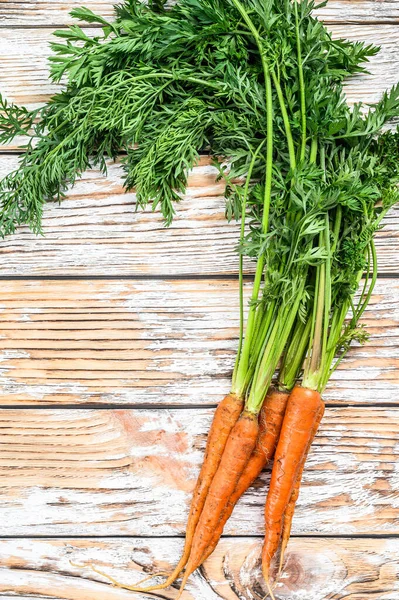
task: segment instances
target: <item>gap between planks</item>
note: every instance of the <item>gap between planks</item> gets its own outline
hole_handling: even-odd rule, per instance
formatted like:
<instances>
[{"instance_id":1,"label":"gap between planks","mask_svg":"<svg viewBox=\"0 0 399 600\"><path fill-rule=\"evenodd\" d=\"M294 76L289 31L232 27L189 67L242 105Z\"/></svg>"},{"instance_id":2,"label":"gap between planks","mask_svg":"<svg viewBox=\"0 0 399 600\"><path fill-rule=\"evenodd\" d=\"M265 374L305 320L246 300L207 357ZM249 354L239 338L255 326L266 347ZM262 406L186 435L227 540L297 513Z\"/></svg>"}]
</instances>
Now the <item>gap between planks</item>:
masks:
<instances>
[{"instance_id":1,"label":"gap between planks","mask_svg":"<svg viewBox=\"0 0 399 600\"><path fill-rule=\"evenodd\" d=\"M124 410L140 411L141 410L157 411L161 410L201 410L205 409L215 410L219 404L208 404L204 403L200 404L155 404L116 404L110 403L106 404L96 403L88 403L84 405L78 403L57 405L48 403L48 405L34 405L28 404L8 405L0 404L0 410L15 410L15 408L23 410L77 410L107 410L112 411L121 409L122 405ZM324 405L328 408L340 408L344 409L351 408L389 408L399 406L399 403L375 402L373 404L363 403L340 403L326 400Z\"/></svg>"},{"instance_id":2,"label":"gap between planks","mask_svg":"<svg viewBox=\"0 0 399 600\"><path fill-rule=\"evenodd\" d=\"M320 539L337 540L368 540L399 540L399 534L387 533L385 534L371 533L337 534L319 533L315 532L310 534L302 533L291 534L290 540L298 539L299 540ZM102 540L111 541L125 540L129 541L144 540L185 540L185 534L165 535L130 535L126 534L114 535L106 535L102 534L97 536L92 535L73 535L73 539L98 542ZM4 540L52 540L67 541L71 539L71 535L27 535L0 535L0 542ZM220 540L240 540L263 539L264 534L223 534Z\"/></svg>"},{"instance_id":3,"label":"gap between planks","mask_svg":"<svg viewBox=\"0 0 399 600\"><path fill-rule=\"evenodd\" d=\"M197 280L202 281L216 281L220 280L225 281L237 281L239 275L235 274L219 274L189 273L187 274L166 275L154 274L136 274L128 275L124 274L118 275L103 274L99 275L58 275L0 275L0 281L60 281L58 282L67 281L117 281L121 280L130 281L160 281L164 282L183 281L193 281ZM397 272L382 272L377 275L377 279L395 279L399 278L399 271ZM254 278L252 273L243 274L244 281L251 283ZM361 278L365 280L365 273Z\"/></svg>"}]
</instances>

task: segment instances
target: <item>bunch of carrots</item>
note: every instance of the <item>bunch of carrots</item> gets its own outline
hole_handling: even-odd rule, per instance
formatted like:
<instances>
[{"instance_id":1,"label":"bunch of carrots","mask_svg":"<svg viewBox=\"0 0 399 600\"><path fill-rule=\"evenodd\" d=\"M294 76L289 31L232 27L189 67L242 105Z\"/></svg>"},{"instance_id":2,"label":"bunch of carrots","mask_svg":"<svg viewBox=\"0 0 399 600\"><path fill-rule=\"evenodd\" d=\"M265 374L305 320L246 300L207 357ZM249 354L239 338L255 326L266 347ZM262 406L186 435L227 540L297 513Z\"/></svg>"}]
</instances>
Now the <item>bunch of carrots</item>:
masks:
<instances>
[{"instance_id":1,"label":"bunch of carrots","mask_svg":"<svg viewBox=\"0 0 399 600\"><path fill-rule=\"evenodd\" d=\"M4 142L35 129L19 169L0 183L2 233L10 233L20 223L29 223L34 231L40 231L41 206L50 198L61 198L64 190L88 165L97 163L106 170L105 158L125 148L126 189L136 188L139 205L160 204L167 223L173 217L173 201L179 201L187 183L187 175L202 149L212 154L225 186L228 218L241 219L239 242L240 334L231 390L218 406L208 436L203 464L193 494L181 560L162 584L125 586L106 576L116 585L144 593L166 588L182 576L180 595L189 577L214 550L237 501L274 457L274 462L265 507L265 535L262 557L263 573L270 596L274 598L269 578L271 562L279 550L281 572L306 459L324 413L323 390L353 341L362 343L368 338L359 321L371 297L378 272L373 238L387 212L399 199L399 134L383 127L399 114L399 85L372 106L348 105L342 87L347 76L365 72L364 64L379 48L332 38L326 27L313 16L314 3L307 0L180 0L169 9L159 0L143 5L137 0L127 0L117 11L116 21L109 23L86 8L73 11L75 17L103 26L103 38L89 39L78 26L55 34L67 40L53 45L53 79L67 78L66 88L41 110L33 113L2 101L0 137ZM255 275L246 319L243 286L244 256L256 261ZM228 168L218 157L228 157Z\"/></svg>"}]
</instances>

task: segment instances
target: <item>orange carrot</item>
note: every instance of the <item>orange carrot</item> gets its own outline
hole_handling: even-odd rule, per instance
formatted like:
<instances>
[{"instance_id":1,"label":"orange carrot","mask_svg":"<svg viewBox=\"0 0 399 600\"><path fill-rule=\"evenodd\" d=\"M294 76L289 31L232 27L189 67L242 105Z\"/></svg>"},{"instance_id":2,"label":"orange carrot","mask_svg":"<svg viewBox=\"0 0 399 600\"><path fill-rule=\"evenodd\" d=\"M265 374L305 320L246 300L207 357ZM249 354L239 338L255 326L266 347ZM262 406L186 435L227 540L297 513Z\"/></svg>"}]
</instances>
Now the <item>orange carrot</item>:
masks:
<instances>
[{"instance_id":1,"label":"orange carrot","mask_svg":"<svg viewBox=\"0 0 399 600\"><path fill-rule=\"evenodd\" d=\"M227 442L217 471L214 476L199 520L192 543L190 555L180 590L182 592L190 574L194 572L202 562L203 557L212 541L213 535L222 513L237 485L238 481L248 462L256 445L259 430L258 415L244 410L233 429Z\"/></svg>"},{"instance_id":2,"label":"orange carrot","mask_svg":"<svg viewBox=\"0 0 399 600\"><path fill-rule=\"evenodd\" d=\"M277 550L282 532L283 517L289 502L314 429L319 414L323 406L323 400L318 392L307 388L296 386L292 392L288 401L278 444L276 450L270 485L265 508L265 518L266 532L262 555L262 568L265 579L269 587L269 571L271 561Z\"/></svg>"},{"instance_id":3,"label":"orange carrot","mask_svg":"<svg viewBox=\"0 0 399 600\"><path fill-rule=\"evenodd\" d=\"M244 470L228 503L223 512L213 535L212 541L201 562L204 562L213 552L222 534L225 524L231 515L238 500L252 484L257 478L270 459L273 457L282 425L285 410L287 402L289 396L289 392L281 391L275 388L271 388L268 393L262 407L259 417L259 432L257 442L254 450L247 465Z\"/></svg>"},{"instance_id":4,"label":"orange carrot","mask_svg":"<svg viewBox=\"0 0 399 600\"><path fill-rule=\"evenodd\" d=\"M237 422L244 406L244 400L235 394L227 394L219 404L216 410L208 436L204 459L198 479L193 493L186 531L185 545L182 556L177 566L164 583L142 588L136 586L135 591L148 592L167 588L177 579L184 568L189 558L194 534L205 503L209 488L221 461L224 449L230 433ZM156 573L154 577L160 574Z\"/></svg>"},{"instance_id":5,"label":"orange carrot","mask_svg":"<svg viewBox=\"0 0 399 600\"><path fill-rule=\"evenodd\" d=\"M316 434L322 418L324 414L324 404L323 404L317 415L309 442L301 465L298 472L296 482L284 515L284 520L281 541L280 558L279 573L281 573L283 566L285 553L290 537L292 522L295 510L296 503L298 499L304 468L310 448Z\"/></svg>"}]
</instances>

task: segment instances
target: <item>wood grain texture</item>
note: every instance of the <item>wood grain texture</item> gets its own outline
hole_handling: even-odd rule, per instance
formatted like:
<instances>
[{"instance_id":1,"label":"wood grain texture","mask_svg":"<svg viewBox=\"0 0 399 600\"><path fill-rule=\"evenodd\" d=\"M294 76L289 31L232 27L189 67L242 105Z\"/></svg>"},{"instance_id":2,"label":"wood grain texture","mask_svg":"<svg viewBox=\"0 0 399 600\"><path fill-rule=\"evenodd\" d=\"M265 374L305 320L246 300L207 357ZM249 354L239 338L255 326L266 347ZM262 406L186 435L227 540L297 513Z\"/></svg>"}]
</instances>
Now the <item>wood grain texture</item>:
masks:
<instances>
[{"instance_id":1,"label":"wood grain texture","mask_svg":"<svg viewBox=\"0 0 399 600\"><path fill-rule=\"evenodd\" d=\"M0 254L5 258L2 274L9 275L172 275L236 274L238 269L238 256L235 250L240 230L235 222L227 223L224 212L223 184L216 182L216 170L208 157L203 157L189 178L189 187L181 203L176 206L177 215L171 227L165 229L160 212L153 213L150 207L144 212L140 210L136 214L135 193L124 193L121 178L122 174L120 165L110 165L107 179L96 171L86 172L82 179L68 194L67 198L60 207L57 203L47 204L43 221L45 237L36 237L25 228L1 242ZM389 255L395 259L391 266L396 265L395 247L399 247L399 235L394 224L399 220L399 210L388 217L387 227L379 240L379 252L388 257L384 262L389 270ZM17 167L17 156L0 156L0 177ZM398 239L392 239L390 232Z\"/></svg>"},{"instance_id":2,"label":"wood grain texture","mask_svg":"<svg viewBox=\"0 0 399 600\"><path fill-rule=\"evenodd\" d=\"M14 26L45 26L69 24L75 21L70 17L69 13L73 8L82 6L82 0L52 0L36 0L19 2L14 0L4 0L0 4L0 26L7 27ZM360 22L374 24L380 21L387 22L399 22L399 4L397 0L330 0L327 6L322 8L318 12L319 17L328 22L344 22L355 23ZM112 18L114 2L108 0L85 0L84 5L106 18Z\"/></svg>"},{"instance_id":3,"label":"wood grain texture","mask_svg":"<svg viewBox=\"0 0 399 600\"><path fill-rule=\"evenodd\" d=\"M189 178L189 186L181 203L176 206L177 213L171 228L164 229L160 212L153 213L151 209L135 212L135 193L125 194L122 185L120 165L110 164L107 178L96 171L86 172L81 180L68 194L62 204L50 203L45 207L43 222L44 237L36 237L25 227L0 243L0 254L3 258L1 275L8 275L136 275L236 275L238 270L238 256L235 250L240 229L235 222L227 223L224 213L223 183L216 183L216 171L208 157L203 156ZM399 206L384 219L385 228L375 236L381 273L396 272L399 247ZM0 156L0 178L15 169L18 163L17 156ZM248 273L254 272L254 263L247 261L245 268Z\"/></svg>"},{"instance_id":4,"label":"wood grain texture","mask_svg":"<svg viewBox=\"0 0 399 600\"><path fill-rule=\"evenodd\" d=\"M214 411L210 409L97 410L12 409L0 411L0 536L28 535L97 536L138 535L157 536L183 534L191 495L202 459L206 436ZM336 408L328 408L308 461L293 526L293 534L399 534L399 453L398 408ZM263 509L268 478L267 472L242 499L225 529L227 534L258 535L263 532Z\"/></svg>"},{"instance_id":5,"label":"wood grain texture","mask_svg":"<svg viewBox=\"0 0 399 600\"><path fill-rule=\"evenodd\" d=\"M131 585L158 569L170 569L176 563L182 548L182 540L171 539L147 540L134 538L121 540L110 539L88 540L67 539L63 540L0 540L0 597L24 599L33 598L46 598L54 600L96 600L163 599L176 598L175 588L152 595L136 594L110 586L104 578L89 569L71 566L71 562L86 565L91 562L126 584ZM398 565L399 541L395 539L338 539L315 538L303 539L293 538L289 544L285 571L275 590L278 600L365 600L397 600L399 592ZM181 600L262 600L266 593L260 572L260 560L261 540L252 538L222 539L212 557L190 579Z\"/></svg>"},{"instance_id":6,"label":"wood grain texture","mask_svg":"<svg viewBox=\"0 0 399 600\"><path fill-rule=\"evenodd\" d=\"M87 281L1 281L0 304L0 403L6 406L56 404L57 409L0 409L0 536L67 536L63 539L0 539L0 595L1 599L113 600L150 597L117 589L92 570L71 565L93 563L129 585L150 572L171 567L177 560L184 540L173 538L74 539L70 536L174 536L183 534L191 493L201 461L213 410L205 406L216 403L228 388L237 340L237 285L234 280L103 280ZM365 319L372 340L364 348L353 348L329 386L326 399L330 402L368 403L370 408L330 406L310 456L294 524L294 535L317 536L291 539L284 576L275 589L277 600L394 600L399 597L399 539L355 538L360 534L399 535L399 448L398 417L399 280L380 280ZM171 230L163 231L159 215L134 214L135 196L122 194L119 167L112 165L107 180L94 171L87 173L61 206L47 205L45 219L46 238L35 238L25 229L1 244L2 275L129 275L142 276L231 275L236 273L235 226L226 224L220 186L205 158L191 176L189 190ZM82 0L4 1L0 3L0 89L9 99L34 107L46 101L58 88L49 82L46 58L52 29L72 22L67 13ZM191 580L182 600L260 600L266 595L259 564L263 522L262 511L269 477L266 471L239 504L225 532L246 537L223 538L216 552ZM331 23L334 34L381 44L382 53L370 63L371 76L352 79L347 88L348 100L374 101L399 78L399 1L335 0L318 13ZM377 241L382 273L397 272L398 211L392 211ZM83 4L109 18L113 1L87 0ZM109 410L61 408L70 403L81 405L114 403L122 408ZM15 167L16 155L0 155L0 177ZM157 409L123 409L123 405L158 404ZM151 597L170 600L177 595L175 589ZM377 408L376 402L392 403L392 408ZM171 411L161 407L166 404L181 406ZM338 534L351 536L345 539L326 538ZM15 145L0 149L11 154Z\"/></svg>"},{"instance_id":7,"label":"wood grain texture","mask_svg":"<svg viewBox=\"0 0 399 600\"><path fill-rule=\"evenodd\" d=\"M31 107L35 107L46 101L51 94L57 91L57 86L51 83L48 78L48 69L47 58L49 54L49 42L52 38L52 31L45 29L27 28L22 30L16 29L4 29L0 38L0 54L1 58L0 83L0 90L9 100ZM399 55L397 51L399 39L399 31L397 25L385 24L378 24L371 27L364 25L357 25L337 24L330 27L334 37L344 37L355 40L364 40L381 46L381 52L370 60L370 74L352 78L346 89L349 102L359 101L370 102L378 100L384 90L397 82L399 78ZM96 29L89 29L88 33L94 35Z\"/></svg>"},{"instance_id":8,"label":"wood grain texture","mask_svg":"<svg viewBox=\"0 0 399 600\"><path fill-rule=\"evenodd\" d=\"M0 388L2 404L91 403L178 405L191 404L215 404L228 391L237 343L238 327L238 286L235 280L206 280L178 281L168 280L20 281L2 281L0 293ZM398 402L399 280L379 280L365 319L371 338L366 346L353 348L334 375L326 393L326 399L338 402Z\"/></svg>"}]
</instances>

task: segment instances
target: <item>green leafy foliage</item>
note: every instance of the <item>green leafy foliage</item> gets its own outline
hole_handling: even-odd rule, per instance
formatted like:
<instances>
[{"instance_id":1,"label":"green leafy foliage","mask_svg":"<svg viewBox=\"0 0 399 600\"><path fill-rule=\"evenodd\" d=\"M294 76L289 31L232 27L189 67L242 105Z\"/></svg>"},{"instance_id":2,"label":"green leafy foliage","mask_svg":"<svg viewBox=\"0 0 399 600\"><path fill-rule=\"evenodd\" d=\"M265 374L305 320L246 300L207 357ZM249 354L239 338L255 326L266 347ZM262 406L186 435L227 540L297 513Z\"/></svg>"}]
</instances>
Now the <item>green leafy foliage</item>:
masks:
<instances>
[{"instance_id":1,"label":"green leafy foliage","mask_svg":"<svg viewBox=\"0 0 399 600\"><path fill-rule=\"evenodd\" d=\"M206 149L216 156L229 156L233 177L244 177L253 150L266 133L264 87L262 64L255 42L236 7L228 0L182 0L166 11L162 2L146 4L131 0L116 8L116 19L111 23L87 8L74 9L71 14L80 21L99 25L104 33L93 37L78 25L54 32L59 41L52 43L51 74L56 83L66 78L63 91L52 98L49 103L34 113L2 101L0 128L1 141L8 142L16 135L31 134L28 151L15 178L26 182L19 187L8 178L1 184L4 227L0 231L3 236L25 221L39 232L42 205L51 198L60 199L66 188L91 164L98 164L105 170L105 161L121 150L128 154L124 163L127 189L136 188L141 207L152 201L160 208L167 224L174 216L173 202L179 201L186 184L188 171L196 162L199 150ZM326 28L310 14L314 3L305 1L299 4L307 99L309 133L353 136L355 131L372 131L397 111L397 90L388 95L373 109L367 122L356 107L351 113L343 100L341 84L346 76L363 70L362 63L378 49L363 44L332 39ZM294 12L291 1L251 2L246 3L254 23L263 36L269 61L286 91L286 104L294 137L300 134ZM280 133L285 130L280 112L276 110L275 169L283 174L288 172L286 143ZM260 160L254 172L255 177L264 176ZM42 162L47 166L40 175L36 165ZM74 159L73 148L79 149Z\"/></svg>"}]
</instances>

